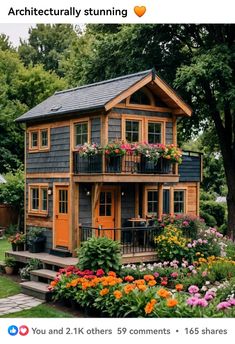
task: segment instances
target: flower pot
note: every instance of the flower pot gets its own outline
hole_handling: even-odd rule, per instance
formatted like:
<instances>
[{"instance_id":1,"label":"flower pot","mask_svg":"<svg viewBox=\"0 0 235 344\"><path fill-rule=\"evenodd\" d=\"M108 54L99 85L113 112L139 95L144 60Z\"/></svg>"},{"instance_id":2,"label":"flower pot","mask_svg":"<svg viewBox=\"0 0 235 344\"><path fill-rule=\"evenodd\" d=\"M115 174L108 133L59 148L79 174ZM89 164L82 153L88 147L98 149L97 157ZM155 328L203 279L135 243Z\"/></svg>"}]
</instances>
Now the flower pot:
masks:
<instances>
[{"instance_id":1,"label":"flower pot","mask_svg":"<svg viewBox=\"0 0 235 344\"><path fill-rule=\"evenodd\" d=\"M155 161L151 160L147 157L145 155L141 155L140 164L140 172L146 174L150 173L154 173L155 169L155 163L156 165Z\"/></svg>"},{"instance_id":2,"label":"flower pot","mask_svg":"<svg viewBox=\"0 0 235 344\"><path fill-rule=\"evenodd\" d=\"M11 244L12 248L12 251L16 251L16 244L14 243Z\"/></svg>"},{"instance_id":3,"label":"flower pot","mask_svg":"<svg viewBox=\"0 0 235 344\"><path fill-rule=\"evenodd\" d=\"M25 249L25 244L23 243L19 244L17 244L16 247L16 251L24 251Z\"/></svg>"},{"instance_id":4,"label":"flower pot","mask_svg":"<svg viewBox=\"0 0 235 344\"><path fill-rule=\"evenodd\" d=\"M88 157L88 172L91 173L101 173L102 171L102 156L101 154L97 154Z\"/></svg>"},{"instance_id":5,"label":"flower pot","mask_svg":"<svg viewBox=\"0 0 235 344\"><path fill-rule=\"evenodd\" d=\"M162 157L161 156L158 160L157 164L156 165L156 172L162 174L169 174L171 171L172 167L172 163L171 161L166 159Z\"/></svg>"},{"instance_id":6,"label":"flower pot","mask_svg":"<svg viewBox=\"0 0 235 344\"><path fill-rule=\"evenodd\" d=\"M33 253L37 253L44 252L45 248L45 245L46 237L42 236L40 237L38 237L33 240L32 239L29 243L29 252Z\"/></svg>"},{"instance_id":7,"label":"flower pot","mask_svg":"<svg viewBox=\"0 0 235 344\"><path fill-rule=\"evenodd\" d=\"M14 270L14 268L13 267L5 266L5 271L7 275L12 275Z\"/></svg>"},{"instance_id":8,"label":"flower pot","mask_svg":"<svg viewBox=\"0 0 235 344\"><path fill-rule=\"evenodd\" d=\"M118 155L116 156L108 156L107 159L107 166L106 168L108 173L120 173L121 171L121 164L122 160L120 155L119 157Z\"/></svg>"}]
</instances>

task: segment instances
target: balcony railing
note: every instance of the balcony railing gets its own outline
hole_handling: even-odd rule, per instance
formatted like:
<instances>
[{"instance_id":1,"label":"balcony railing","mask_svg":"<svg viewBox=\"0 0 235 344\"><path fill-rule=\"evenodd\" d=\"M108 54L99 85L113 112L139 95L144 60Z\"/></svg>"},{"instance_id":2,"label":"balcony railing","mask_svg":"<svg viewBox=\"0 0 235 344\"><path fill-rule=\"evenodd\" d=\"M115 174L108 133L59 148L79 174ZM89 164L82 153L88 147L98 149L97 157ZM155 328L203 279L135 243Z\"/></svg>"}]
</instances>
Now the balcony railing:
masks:
<instances>
[{"instance_id":1,"label":"balcony railing","mask_svg":"<svg viewBox=\"0 0 235 344\"><path fill-rule=\"evenodd\" d=\"M116 173L139 174L174 174L174 164L163 158L159 158L157 162L152 161L148 159L143 155L139 154L140 155L127 154L124 156L113 156L107 157L102 154L86 157L81 157L78 152L74 152L73 158L74 164L74 174L111 173Z\"/></svg>"},{"instance_id":2,"label":"balcony railing","mask_svg":"<svg viewBox=\"0 0 235 344\"><path fill-rule=\"evenodd\" d=\"M138 253L147 252L155 252L156 248L154 241L155 236L160 235L160 230L155 227L127 227L110 229L96 228L91 227L87 226L80 226L80 241L82 242L86 241L93 236L100 237L106 237L110 238L114 240L120 241L121 247L121 253L124 254Z\"/></svg>"}]
</instances>

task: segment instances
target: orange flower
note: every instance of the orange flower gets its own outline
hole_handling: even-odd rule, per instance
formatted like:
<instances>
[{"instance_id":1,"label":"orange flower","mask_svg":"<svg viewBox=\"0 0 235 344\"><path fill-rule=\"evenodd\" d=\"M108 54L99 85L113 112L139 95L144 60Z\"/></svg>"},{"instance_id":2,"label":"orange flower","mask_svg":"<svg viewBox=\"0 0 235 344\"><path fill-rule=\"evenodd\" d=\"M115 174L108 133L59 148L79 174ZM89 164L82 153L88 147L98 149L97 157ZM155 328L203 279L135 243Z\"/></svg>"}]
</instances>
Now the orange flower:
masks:
<instances>
[{"instance_id":1,"label":"orange flower","mask_svg":"<svg viewBox=\"0 0 235 344\"><path fill-rule=\"evenodd\" d=\"M79 281L78 279L75 279L70 282L70 283L72 287L76 287Z\"/></svg>"},{"instance_id":2,"label":"orange flower","mask_svg":"<svg viewBox=\"0 0 235 344\"><path fill-rule=\"evenodd\" d=\"M148 286L151 286L149 287L155 286L157 282L155 280L151 280L148 282Z\"/></svg>"},{"instance_id":3,"label":"orange flower","mask_svg":"<svg viewBox=\"0 0 235 344\"><path fill-rule=\"evenodd\" d=\"M137 286L140 291L145 291L147 288L147 286L141 284Z\"/></svg>"},{"instance_id":4,"label":"orange flower","mask_svg":"<svg viewBox=\"0 0 235 344\"><path fill-rule=\"evenodd\" d=\"M183 284L177 284L176 286L175 284L175 289L178 291L182 291L183 289Z\"/></svg>"},{"instance_id":5,"label":"orange flower","mask_svg":"<svg viewBox=\"0 0 235 344\"><path fill-rule=\"evenodd\" d=\"M144 275L144 280L147 281L154 280L155 279L153 275Z\"/></svg>"},{"instance_id":6,"label":"orange flower","mask_svg":"<svg viewBox=\"0 0 235 344\"><path fill-rule=\"evenodd\" d=\"M125 293L128 294L134 289L135 289L135 285L131 284L126 285L124 288L123 287Z\"/></svg>"},{"instance_id":7,"label":"orange flower","mask_svg":"<svg viewBox=\"0 0 235 344\"><path fill-rule=\"evenodd\" d=\"M102 286L108 286L109 284L109 282L107 281L103 281L102 284Z\"/></svg>"},{"instance_id":8,"label":"orange flower","mask_svg":"<svg viewBox=\"0 0 235 344\"><path fill-rule=\"evenodd\" d=\"M162 288L157 291L157 295L163 298L167 298L171 296L171 293L168 291Z\"/></svg>"},{"instance_id":9,"label":"orange flower","mask_svg":"<svg viewBox=\"0 0 235 344\"><path fill-rule=\"evenodd\" d=\"M113 293L113 295L114 295L116 299L120 299L123 295L122 294L119 290L115 290Z\"/></svg>"},{"instance_id":10,"label":"orange flower","mask_svg":"<svg viewBox=\"0 0 235 344\"><path fill-rule=\"evenodd\" d=\"M57 285L57 281L52 281L50 284L51 287L55 287Z\"/></svg>"},{"instance_id":11,"label":"orange flower","mask_svg":"<svg viewBox=\"0 0 235 344\"><path fill-rule=\"evenodd\" d=\"M111 280L113 281L109 282L109 286L113 286L117 284L116 280Z\"/></svg>"},{"instance_id":12,"label":"orange flower","mask_svg":"<svg viewBox=\"0 0 235 344\"><path fill-rule=\"evenodd\" d=\"M134 277L129 275L125 277L124 280L128 282L130 282L134 281Z\"/></svg>"},{"instance_id":13,"label":"orange flower","mask_svg":"<svg viewBox=\"0 0 235 344\"><path fill-rule=\"evenodd\" d=\"M71 284L70 283L66 283L66 288L70 288Z\"/></svg>"},{"instance_id":14,"label":"orange flower","mask_svg":"<svg viewBox=\"0 0 235 344\"><path fill-rule=\"evenodd\" d=\"M109 293L109 289L107 288L105 288L101 290L99 294L101 295L99 296L103 296Z\"/></svg>"},{"instance_id":15,"label":"orange flower","mask_svg":"<svg viewBox=\"0 0 235 344\"><path fill-rule=\"evenodd\" d=\"M167 307L171 308L175 307L178 303L179 302L175 299L168 299L167 302Z\"/></svg>"},{"instance_id":16,"label":"orange flower","mask_svg":"<svg viewBox=\"0 0 235 344\"><path fill-rule=\"evenodd\" d=\"M144 285L145 284L145 280L143 279L138 279L140 280L135 280L134 282L137 286L140 285Z\"/></svg>"},{"instance_id":17,"label":"orange flower","mask_svg":"<svg viewBox=\"0 0 235 344\"><path fill-rule=\"evenodd\" d=\"M112 271L109 271L108 274L108 276L116 277L116 273Z\"/></svg>"},{"instance_id":18,"label":"orange flower","mask_svg":"<svg viewBox=\"0 0 235 344\"><path fill-rule=\"evenodd\" d=\"M157 301L154 299L153 298L150 302L149 301L145 307L145 313L148 314L152 313L153 309L154 309L154 305L155 305Z\"/></svg>"}]
</instances>

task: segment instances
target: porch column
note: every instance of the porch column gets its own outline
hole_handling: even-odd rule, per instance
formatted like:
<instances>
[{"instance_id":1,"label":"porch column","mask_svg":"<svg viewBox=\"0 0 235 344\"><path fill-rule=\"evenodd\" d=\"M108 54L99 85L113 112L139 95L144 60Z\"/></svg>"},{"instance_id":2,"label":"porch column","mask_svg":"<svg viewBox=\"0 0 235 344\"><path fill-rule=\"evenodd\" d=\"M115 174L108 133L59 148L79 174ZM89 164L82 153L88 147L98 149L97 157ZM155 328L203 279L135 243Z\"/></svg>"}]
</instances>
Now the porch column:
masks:
<instances>
[{"instance_id":1,"label":"porch column","mask_svg":"<svg viewBox=\"0 0 235 344\"><path fill-rule=\"evenodd\" d=\"M163 213L163 183L158 183L158 218L161 218Z\"/></svg>"}]
</instances>

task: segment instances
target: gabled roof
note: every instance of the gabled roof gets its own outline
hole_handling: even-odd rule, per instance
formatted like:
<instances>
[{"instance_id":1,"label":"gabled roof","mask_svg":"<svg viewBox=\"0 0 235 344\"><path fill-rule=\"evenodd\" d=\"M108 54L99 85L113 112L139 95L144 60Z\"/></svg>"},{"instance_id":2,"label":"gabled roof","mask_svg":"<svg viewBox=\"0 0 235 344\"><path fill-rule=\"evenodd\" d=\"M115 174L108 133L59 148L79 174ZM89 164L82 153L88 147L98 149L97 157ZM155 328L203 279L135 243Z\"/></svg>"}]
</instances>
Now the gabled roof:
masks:
<instances>
[{"instance_id":1,"label":"gabled roof","mask_svg":"<svg viewBox=\"0 0 235 344\"><path fill-rule=\"evenodd\" d=\"M125 98L128 91L132 93L154 80L161 79L156 75L155 70L151 69L145 71L116 78L83 86L57 92L21 116L15 121L20 122L31 122L48 118L52 119L58 117L59 115L73 113L90 112L98 109L107 111L112 107L116 105ZM182 109L187 115L191 115L191 110L187 104L183 102L179 96L174 93L174 96L188 108L188 113L183 109ZM175 92L170 87L171 92Z\"/></svg>"}]
</instances>

